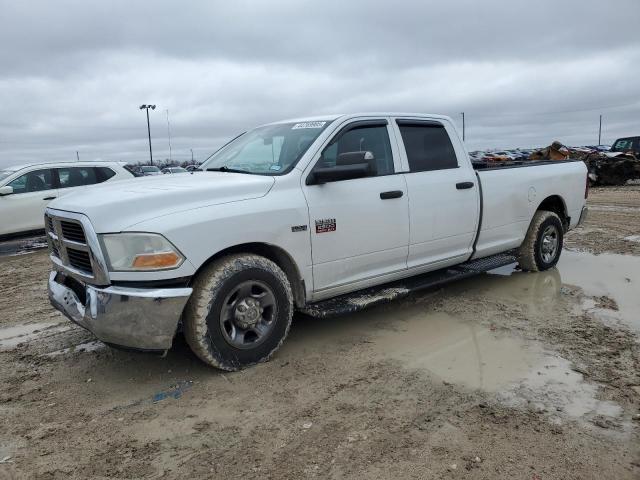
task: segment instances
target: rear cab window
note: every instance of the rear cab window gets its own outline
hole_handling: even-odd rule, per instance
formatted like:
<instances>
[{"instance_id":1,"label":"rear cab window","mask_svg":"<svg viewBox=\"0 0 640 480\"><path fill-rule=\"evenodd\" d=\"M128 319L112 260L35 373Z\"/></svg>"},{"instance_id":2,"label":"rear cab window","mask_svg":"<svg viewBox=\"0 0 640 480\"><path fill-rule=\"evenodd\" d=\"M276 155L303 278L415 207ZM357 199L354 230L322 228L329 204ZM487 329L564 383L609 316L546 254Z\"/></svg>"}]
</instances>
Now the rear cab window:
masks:
<instances>
[{"instance_id":1,"label":"rear cab window","mask_svg":"<svg viewBox=\"0 0 640 480\"><path fill-rule=\"evenodd\" d=\"M458 162L454 147L443 124L436 121L426 120L408 120L398 119L396 122L400 131L409 164L410 172L419 172L458 168Z\"/></svg>"}]
</instances>

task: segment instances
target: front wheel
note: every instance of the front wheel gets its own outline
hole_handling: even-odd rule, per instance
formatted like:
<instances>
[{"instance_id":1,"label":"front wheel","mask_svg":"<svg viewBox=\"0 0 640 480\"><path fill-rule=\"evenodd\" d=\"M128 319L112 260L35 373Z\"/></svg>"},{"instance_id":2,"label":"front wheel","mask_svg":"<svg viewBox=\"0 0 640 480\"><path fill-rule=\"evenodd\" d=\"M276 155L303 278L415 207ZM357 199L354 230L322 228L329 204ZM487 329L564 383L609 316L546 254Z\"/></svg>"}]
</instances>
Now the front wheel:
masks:
<instances>
[{"instance_id":1,"label":"front wheel","mask_svg":"<svg viewBox=\"0 0 640 480\"><path fill-rule=\"evenodd\" d=\"M252 254L240 254L224 257L214 262L199 273L195 281L192 295L185 309L183 320L185 338L194 353L207 364L225 370L233 371L268 360L283 342L289 330L293 313L293 298L289 282L283 271L273 262L264 257Z\"/></svg>"},{"instance_id":2,"label":"front wheel","mask_svg":"<svg viewBox=\"0 0 640 480\"><path fill-rule=\"evenodd\" d=\"M532 272L548 270L556 265L560 257L563 245L563 225L561 219L556 213L550 211L539 210L535 214L527 232L525 239L520 248L519 253L519 264L523 270Z\"/></svg>"}]
</instances>

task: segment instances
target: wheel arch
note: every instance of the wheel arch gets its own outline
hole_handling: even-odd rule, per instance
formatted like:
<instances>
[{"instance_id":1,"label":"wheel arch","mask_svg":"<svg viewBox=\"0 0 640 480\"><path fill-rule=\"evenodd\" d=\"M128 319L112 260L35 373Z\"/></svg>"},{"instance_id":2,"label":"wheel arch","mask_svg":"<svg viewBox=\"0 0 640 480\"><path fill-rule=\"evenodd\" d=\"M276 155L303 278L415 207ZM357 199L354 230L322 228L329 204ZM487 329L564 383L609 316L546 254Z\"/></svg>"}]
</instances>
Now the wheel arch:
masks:
<instances>
[{"instance_id":1,"label":"wheel arch","mask_svg":"<svg viewBox=\"0 0 640 480\"><path fill-rule=\"evenodd\" d=\"M567 211L566 204L563 198L559 195L552 195L545 198L537 207L536 211L544 210L553 212L557 214L560 218L564 228L565 233L569 226L570 220Z\"/></svg>"},{"instance_id":2,"label":"wheel arch","mask_svg":"<svg viewBox=\"0 0 640 480\"><path fill-rule=\"evenodd\" d=\"M301 309L306 303L306 297L304 281L296 263L290 255L282 248L271 244L259 242L249 242L228 247L216 253L207 259L197 270L192 277L191 283L205 267L218 259L231 254L239 254L243 253L260 255L274 262L283 270L289 281L293 294L295 306Z\"/></svg>"}]
</instances>

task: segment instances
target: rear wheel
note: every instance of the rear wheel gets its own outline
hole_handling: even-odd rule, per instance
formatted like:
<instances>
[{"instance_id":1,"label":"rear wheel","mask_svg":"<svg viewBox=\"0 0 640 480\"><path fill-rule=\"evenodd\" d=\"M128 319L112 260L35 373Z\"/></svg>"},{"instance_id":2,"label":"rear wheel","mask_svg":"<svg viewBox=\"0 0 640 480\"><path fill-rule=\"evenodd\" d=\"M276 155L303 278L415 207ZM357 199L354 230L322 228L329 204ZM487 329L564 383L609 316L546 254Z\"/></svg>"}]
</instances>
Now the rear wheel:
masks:
<instances>
[{"instance_id":1,"label":"rear wheel","mask_svg":"<svg viewBox=\"0 0 640 480\"><path fill-rule=\"evenodd\" d=\"M521 246L519 252L519 263L522 269L528 271L543 271L553 267L556 265L560 257L563 245L563 225L559 216L553 212L541 210L536 212L530 225L524 241Z\"/></svg>"},{"instance_id":2,"label":"rear wheel","mask_svg":"<svg viewBox=\"0 0 640 480\"><path fill-rule=\"evenodd\" d=\"M226 370L238 370L256 363L266 361L279 347L288 333L293 313L293 297L287 277L275 263L263 257L252 254L240 254L225 257L214 262L203 270L196 279L193 293L187 304L183 318L185 338L193 351L200 359L212 366Z\"/></svg>"}]
</instances>

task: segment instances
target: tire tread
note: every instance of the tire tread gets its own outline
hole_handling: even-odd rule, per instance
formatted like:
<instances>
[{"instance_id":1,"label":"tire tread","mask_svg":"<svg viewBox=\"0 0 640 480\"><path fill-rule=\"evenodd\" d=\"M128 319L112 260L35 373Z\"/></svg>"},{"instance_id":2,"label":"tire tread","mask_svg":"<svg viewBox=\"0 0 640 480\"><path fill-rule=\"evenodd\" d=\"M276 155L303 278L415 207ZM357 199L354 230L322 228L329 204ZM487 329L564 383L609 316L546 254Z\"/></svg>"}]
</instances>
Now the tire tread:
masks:
<instances>
[{"instance_id":1,"label":"tire tread","mask_svg":"<svg viewBox=\"0 0 640 480\"><path fill-rule=\"evenodd\" d=\"M278 350L288 334L290 328L293 312L293 295L287 276L278 265L266 258L255 254L233 254L216 260L202 270L198 275L193 285L193 292L185 308L183 319L184 335L188 344L196 356L206 363L216 368L228 371L233 371L248 367L255 364L267 361ZM289 310L286 329L284 334L276 346L268 354L249 364L243 364L226 359L215 349L213 342L207 341L208 332L207 317L217 293L229 277L245 268L261 268L271 273L282 283L289 303Z\"/></svg>"},{"instance_id":2,"label":"tire tread","mask_svg":"<svg viewBox=\"0 0 640 480\"><path fill-rule=\"evenodd\" d=\"M524 240L519 249L518 261L522 270L533 272L537 272L541 270L536 259L536 246L539 230L544 222L551 218L555 218L562 226L562 222L559 216L554 212L543 210L538 210L534 215Z\"/></svg>"}]
</instances>

